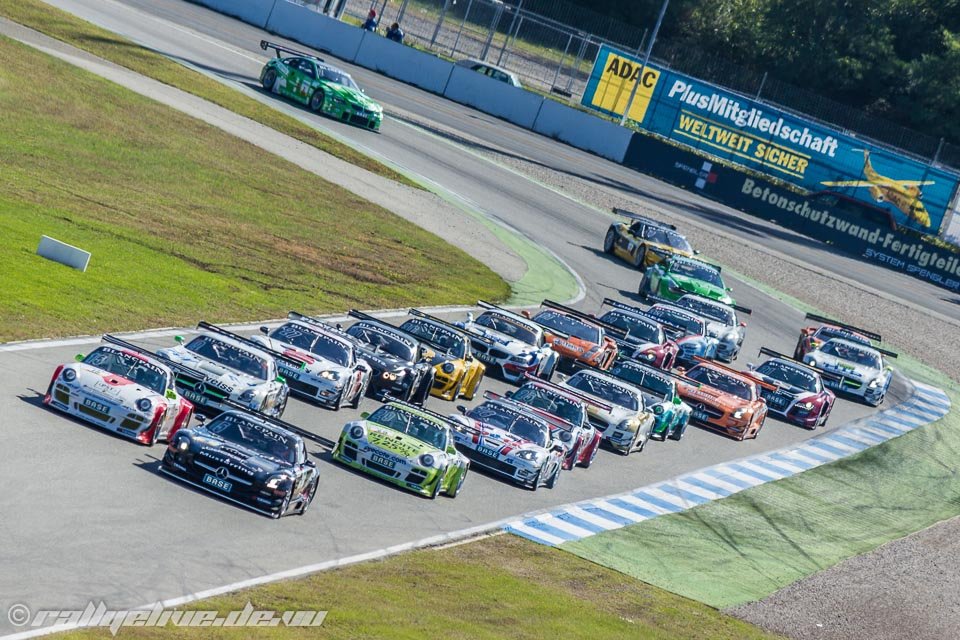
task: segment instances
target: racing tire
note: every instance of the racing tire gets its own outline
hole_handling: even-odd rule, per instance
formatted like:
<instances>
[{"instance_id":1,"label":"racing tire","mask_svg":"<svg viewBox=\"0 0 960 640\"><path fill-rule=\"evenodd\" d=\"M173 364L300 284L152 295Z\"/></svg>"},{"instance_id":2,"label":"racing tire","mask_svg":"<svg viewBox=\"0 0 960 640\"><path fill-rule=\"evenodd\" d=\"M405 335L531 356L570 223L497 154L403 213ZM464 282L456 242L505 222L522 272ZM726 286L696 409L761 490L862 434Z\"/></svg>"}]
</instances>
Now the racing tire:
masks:
<instances>
[{"instance_id":1,"label":"racing tire","mask_svg":"<svg viewBox=\"0 0 960 640\"><path fill-rule=\"evenodd\" d=\"M473 400L483 380L483 375L477 381L472 390L469 396L465 395L461 396L466 400L469 401Z\"/></svg>"},{"instance_id":2,"label":"racing tire","mask_svg":"<svg viewBox=\"0 0 960 640\"><path fill-rule=\"evenodd\" d=\"M316 89L311 96L308 105L310 110L317 113L323 112L322 111L325 100L325 92L321 89Z\"/></svg>"},{"instance_id":3,"label":"racing tire","mask_svg":"<svg viewBox=\"0 0 960 640\"><path fill-rule=\"evenodd\" d=\"M581 446L579 443L573 451L571 457L570 455L571 463L569 470L571 471L575 469L577 465L580 454Z\"/></svg>"},{"instance_id":4,"label":"racing tire","mask_svg":"<svg viewBox=\"0 0 960 640\"><path fill-rule=\"evenodd\" d=\"M166 417L166 410L164 410L156 421L150 440L149 445L147 445L151 447L157 444L162 425Z\"/></svg>"},{"instance_id":5,"label":"racing tire","mask_svg":"<svg viewBox=\"0 0 960 640\"><path fill-rule=\"evenodd\" d=\"M297 514L301 516L305 514L315 498L319 482L319 477L317 477L312 484L309 490L309 494L303 502Z\"/></svg>"},{"instance_id":6,"label":"racing tire","mask_svg":"<svg viewBox=\"0 0 960 640\"><path fill-rule=\"evenodd\" d=\"M428 375L422 380L418 389L412 390L409 400L412 403L420 406L425 407L430 396L434 380L434 371L431 369Z\"/></svg>"},{"instance_id":7,"label":"racing tire","mask_svg":"<svg viewBox=\"0 0 960 640\"><path fill-rule=\"evenodd\" d=\"M290 497L289 493L284 499L280 507L276 511L272 512L270 517L273 519L278 519L282 517L287 511L289 509Z\"/></svg>"},{"instance_id":8,"label":"racing tire","mask_svg":"<svg viewBox=\"0 0 960 640\"><path fill-rule=\"evenodd\" d=\"M336 400L329 408L333 411L338 411L343 407L344 396L346 392L346 386L341 391Z\"/></svg>"},{"instance_id":9,"label":"racing tire","mask_svg":"<svg viewBox=\"0 0 960 640\"><path fill-rule=\"evenodd\" d=\"M455 499L459 495L463 485L468 472L468 468L465 468L457 484L452 491L445 494L448 498Z\"/></svg>"},{"instance_id":10,"label":"racing tire","mask_svg":"<svg viewBox=\"0 0 960 640\"><path fill-rule=\"evenodd\" d=\"M616 233L613 227L610 227L607 232L604 239L603 248L604 252L612 255L614 252L614 245L616 237Z\"/></svg>"},{"instance_id":11,"label":"racing tire","mask_svg":"<svg viewBox=\"0 0 960 640\"><path fill-rule=\"evenodd\" d=\"M281 418L285 410L289 397L289 390L281 399L278 405L274 407L273 412L273 417L279 419Z\"/></svg>"},{"instance_id":12,"label":"racing tire","mask_svg":"<svg viewBox=\"0 0 960 640\"><path fill-rule=\"evenodd\" d=\"M686 424L682 426L678 427L668 436L670 440L679 441L682 439L685 429Z\"/></svg>"},{"instance_id":13,"label":"racing tire","mask_svg":"<svg viewBox=\"0 0 960 640\"><path fill-rule=\"evenodd\" d=\"M632 266L642 271L644 269L644 265L646 253L646 245L642 245L638 248L638 252L634 258L632 262Z\"/></svg>"},{"instance_id":14,"label":"racing tire","mask_svg":"<svg viewBox=\"0 0 960 640\"><path fill-rule=\"evenodd\" d=\"M589 469L594 461L596 457L597 453L599 449L599 442L594 447L592 452L589 458L584 462L578 465L585 469Z\"/></svg>"},{"instance_id":15,"label":"racing tire","mask_svg":"<svg viewBox=\"0 0 960 640\"><path fill-rule=\"evenodd\" d=\"M556 371L557 367L558 360L554 360L553 363L548 370L539 376L539 378L547 382L551 381Z\"/></svg>"},{"instance_id":16,"label":"racing tire","mask_svg":"<svg viewBox=\"0 0 960 640\"><path fill-rule=\"evenodd\" d=\"M532 492L536 492L540 486L542 475L543 470L541 466L541 468L538 472L529 488Z\"/></svg>"},{"instance_id":17,"label":"racing tire","mask_svg":"<svg viewBox=\"0 0 960 640\"><path fill-rule=\"evenodd\" d=\"M443 479L443 473L439 473L436 481L434 487L430 493L429 499L435 500L440 491Z\"/></svg>"},{"instance_id":18,"label":"racing tire","mask_svg":"<svg viewBox=\"0 0 960 640\"><path fill-rule=\"evenodd\" d=\"M367 388L369 385L369 378L366 383L362 385L349 405L352 409L358 409L363 398L366 394Z\"/></svg>"},{"instance_id":19,"label":"racing tire","mask_svg":"<svg viewBox=\"0 0 960 640\"><path fill-rule=\"evenodd\" d=\"M451 397L451 401L455 401L461 397L463 382L462 378L458 382L453 391Z\"/></svg>"},{"instance_id":20,"label":"racing tire","mask_svg":"<svg viewBox=\"0 0 960 640\"><path fill-rule=\"evenodd\" d=\"M545 487L549 489L554 489L557 483L562 469L562 465L558 465L555 471L547 482L546 481Z\"/></svg>"},{"instance_id":21,"label":"racing tire","mask_svg":"<svg viewBox=\"0 0 960 640\"><path fill-rule=\"evenodd\" d=\"M645 274L641 279L638 288L638 294L641 300L647 300L648 294L647 290L649 286L647 275Z\"/></svg>"},{"instance_id":22,"label":"racing tire","mask_svg":"<svg viewBox=\"0 0 960 640\"><path fill-rule=\"evenodd\" d=\"M638 447L636 448L636 452L641 453L644 449L646 444L649 439L649 435L647 438L640 438L640 442Z\"/></svg>"},{"instance_id":23,"label":"racing tire","mask_svg":"<svg viewBox=\"0 0 960 640\"><path fill-rule=\"evenodd\" d=\"M262 85L265 90L275 93L274 89L277 79L277 72L273 69L269 69L264 76L262 80Z\"/></svg>"},{"instance_id":24,"label":"racing tire","mask_svg":"<svg viewBox=\"0 0 960 640\"><path fill-rule=\"evenodd\" d=\"M875 401L870 401L865 399L866 404L872 407L878 407L884 402L885 398L885 392Z\"/></svg>"}]
</instances>

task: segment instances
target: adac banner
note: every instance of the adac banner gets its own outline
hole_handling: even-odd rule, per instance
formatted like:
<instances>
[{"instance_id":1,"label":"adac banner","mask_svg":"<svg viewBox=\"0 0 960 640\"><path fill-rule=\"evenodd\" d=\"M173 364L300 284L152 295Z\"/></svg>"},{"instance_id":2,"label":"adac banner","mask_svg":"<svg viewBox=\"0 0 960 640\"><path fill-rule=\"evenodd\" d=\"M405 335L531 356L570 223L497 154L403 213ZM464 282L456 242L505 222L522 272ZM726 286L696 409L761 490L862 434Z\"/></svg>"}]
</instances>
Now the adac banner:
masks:
<instances>
[{"instance_id":1,"label":"adac banner","mask_svg":"<svg viewBox=\"0 0 960 640\"><path fill-rule=\"evenodd\" d=\"M893 213L898 223L935 235L939 230L958 183L960 176L870 144L854 137L692 77L652 65L643 68L641 59L602 45L582 99L583 105L613 116L622 116L636 83L637 89L628 117L646 130L816 192L829 190L879 205Z\"/></svg>"}]
</instances>

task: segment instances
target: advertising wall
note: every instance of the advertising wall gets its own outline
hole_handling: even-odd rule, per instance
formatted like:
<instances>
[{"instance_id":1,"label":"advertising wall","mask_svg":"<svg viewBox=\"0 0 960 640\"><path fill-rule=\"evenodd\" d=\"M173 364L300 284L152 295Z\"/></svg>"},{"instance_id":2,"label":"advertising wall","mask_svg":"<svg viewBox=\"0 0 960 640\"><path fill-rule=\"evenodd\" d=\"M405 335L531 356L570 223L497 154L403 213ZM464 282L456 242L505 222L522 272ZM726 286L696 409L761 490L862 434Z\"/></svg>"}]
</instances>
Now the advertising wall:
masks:
<instances>
[{"instance_id":1,"label":"advertising wall","mask_svg":"<svg viewBox=\"0 0 960 640\"><path fill-rule=\"evenodd\" d=\"M776 183L734 168L713 163L696 153L643 134L635 134L628 148L624 164L682 187L698 191L727 205L825 242L843 251L906 273L953 290L960 290L960 255L896 231L890 215L886 210L859 200L822 192L809 194L789 189Z\"/></svg>"},{"instance_id":2,"label":"advertising wall","mask_svg":"<svg viewBox=\"0 0 960 640\"><path fill-rule=\"evenodd\" d=\"M601 47L581 104L609 115L622 116L635 83L640 82L628 117L649 131L813 191L830 190L879 205L895 215L898 223L928 233L937 234L958 184L958 175L869 144L849 135L691 77L651 65L644 69L640 78L641 60L606 46Z\"/></svg>"}]
</instances>

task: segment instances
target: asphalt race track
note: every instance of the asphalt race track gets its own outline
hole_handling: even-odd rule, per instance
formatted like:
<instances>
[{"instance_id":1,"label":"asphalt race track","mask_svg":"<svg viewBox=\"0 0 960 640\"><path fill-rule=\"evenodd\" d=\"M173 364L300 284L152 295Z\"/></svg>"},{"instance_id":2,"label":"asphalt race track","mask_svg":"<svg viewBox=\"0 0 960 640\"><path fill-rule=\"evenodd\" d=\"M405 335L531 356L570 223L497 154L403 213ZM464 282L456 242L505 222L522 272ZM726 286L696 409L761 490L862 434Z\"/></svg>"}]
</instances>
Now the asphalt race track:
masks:
<instances>
[{"instance_id":1,"label":"asphalt race track","mask_svg":"<svg viewBox=\"0 0 960 640\"><path fill-rule=\"evenodd\" d=\"M626 490L712 464L783 446L810 437L810 432L770 419L757 440L739 443L693 427L682 442L651 442L644 452L626 458L602 450L593 468L564 473L556 490L527 491L472 471L459 498L426 500L330 463L328 453L311 444L321 472L320 491L308 515L272 521L161 476L157 470L164 447L145 448L44 408L39 402L55 366L92 347L84 346L37 345L21 350L0 350L0 408L5 431L0 457L7 488L0 501L0 608L18 601L43 608L82 608L91 600L102 600L111 608L136 606L274 572L326 561L489 523L526 512ZM640 277L637 272L599 251L607 220L599 214L486 161L388 119L380 136L317 118L317 124L356 140L472 201L555 251L581 276L588 290L582 308L593 311L604 296L630 299ZM257 45L264 33L191 4L166 0L129 2L222 40L199 39L190 31L151 19L110 0L58 0L54 2L163 51L246 83L254 83L263 56ZM608 176L653 196L691 202L692 196L586 154L366 71L354 69L356 78L374 98L434 117L483 138L587 175ZM753 360L760 345L791 352L803 315L740 283L732 283L739 303L754 308L740 365ZM283 418L332 439L357 412L347 409L337 413L292 400ZM911 297L955 318L958 311L943 303L940 289L918 300L925 284L847 260L861 270L864 282L876 281L892 292L909 286ZM863 405L839 401L827 430L871 412ZM801 256L811 249L782 240L770 240ZM172 345L171 337L138 340L150 348ZM897 403L905 389L898 379L888 396L888 404ZM454 404L432 399L431 409L454 411ZM487 378L483 388L502 391L507 385ZM0 634L14 629L1 619ZM376 404L366 399L360 410L370 410Z\"/></svg>"}]
</instances>

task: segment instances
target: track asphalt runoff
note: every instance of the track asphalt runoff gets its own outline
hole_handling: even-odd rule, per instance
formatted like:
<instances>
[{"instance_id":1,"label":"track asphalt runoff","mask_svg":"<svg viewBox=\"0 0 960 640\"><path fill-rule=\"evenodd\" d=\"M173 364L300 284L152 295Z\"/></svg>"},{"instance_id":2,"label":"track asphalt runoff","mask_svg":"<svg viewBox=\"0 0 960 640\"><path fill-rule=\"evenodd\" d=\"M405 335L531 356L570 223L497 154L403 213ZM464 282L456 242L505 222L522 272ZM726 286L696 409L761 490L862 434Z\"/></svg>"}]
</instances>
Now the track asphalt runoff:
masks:
<instances>
[{"instance_id":1,"label":"track asphalt runoff","mask_svg":"<svg viewBox=\"0 0 960 640\"><path fill-rule=\"evenodd\" d=\"M668 514L677 513L770 482L782 479L847 457L940 419L950 411L951 401L942 390L919 382L912 382L913 392L907 401L867 418L860 419L830 433L815 437L801 444L697 470L666 481L649 485L630 492L564 506L544 513L520 518L504 525L506 531L545 545L556 546Z\"/></svg>"},{"instance_id":2,"label":"track asphalt runoff","mask_svg":"<svg viewBox=\"0 0 960 640\"><path fill-rule=\"evenodd\" d=\"M92 597L106 599L111 607L132 607L148 602L201 593L270 576L286 577L304 568L317 567L485 528L514 515L620 491L724 461L806 440L810 434L773 421L756 442L736 443L693 429L680 445L655 447L642 455L642 463L606 454L589 473L574 473L552 492L505 491L504 483L474 473L463 499L433 503L414 498L330 464L322 464L324 488L309 516L277 526L199 493L156 479L156 452L135 446L38 407L36 396L57 363L71 359L74 345L63 343L23 348L0 354L0 385L13 391L0 401L7 423L7 446L0 453L0 464L20 482L21 492L0 497L2 512L20 514L0 527L0 558L7 569L0 579L0 601L56 602L58 606L84 605ZM589 219L590 212L513 175L449 149L423 143L421 134L398 127L395 140L386 134L371 138L396 157L407 154L423 164L413 169L491 209L510 213L508 222L531 237L550 228L542 243L573 267L585 280L592 311L601 296L620 294L628 298L636 286L637 273L594 252L606 223ZM756 309L745 347L749 353L762 344L783 350L791 347L803 315L746 286L735 285L739 301ZM290 419L330 438L349 417L291 401ZM37 439L58 444L44 453L51 473L38 478L34 461L17 453L34 450ZM872 412L858 404L838 405L829 429ZM155 49L176 45L177 36L161 27ZM448 105L441 110L469 122L470 110ZM907 393L899 381L887 400L894 405ZM117 536L137 541L137 548L117 549ZM539 140L561 157L569 151L555 142ZM170 339L142 338L147 346L169 346ZM507 387L491 379L484 387L499 391ZM106 2L118 20L121 5ZM504 126L496 121L483 123L493 131ZM41 509L31 496L47 495ZM145 23L139 13L128 26ZM25 575L34 576L29 585L16 578ZM196 59L213 51L201 47ZM349 506L339 498L349 494Z\"/></svg>"}]
</instances>

